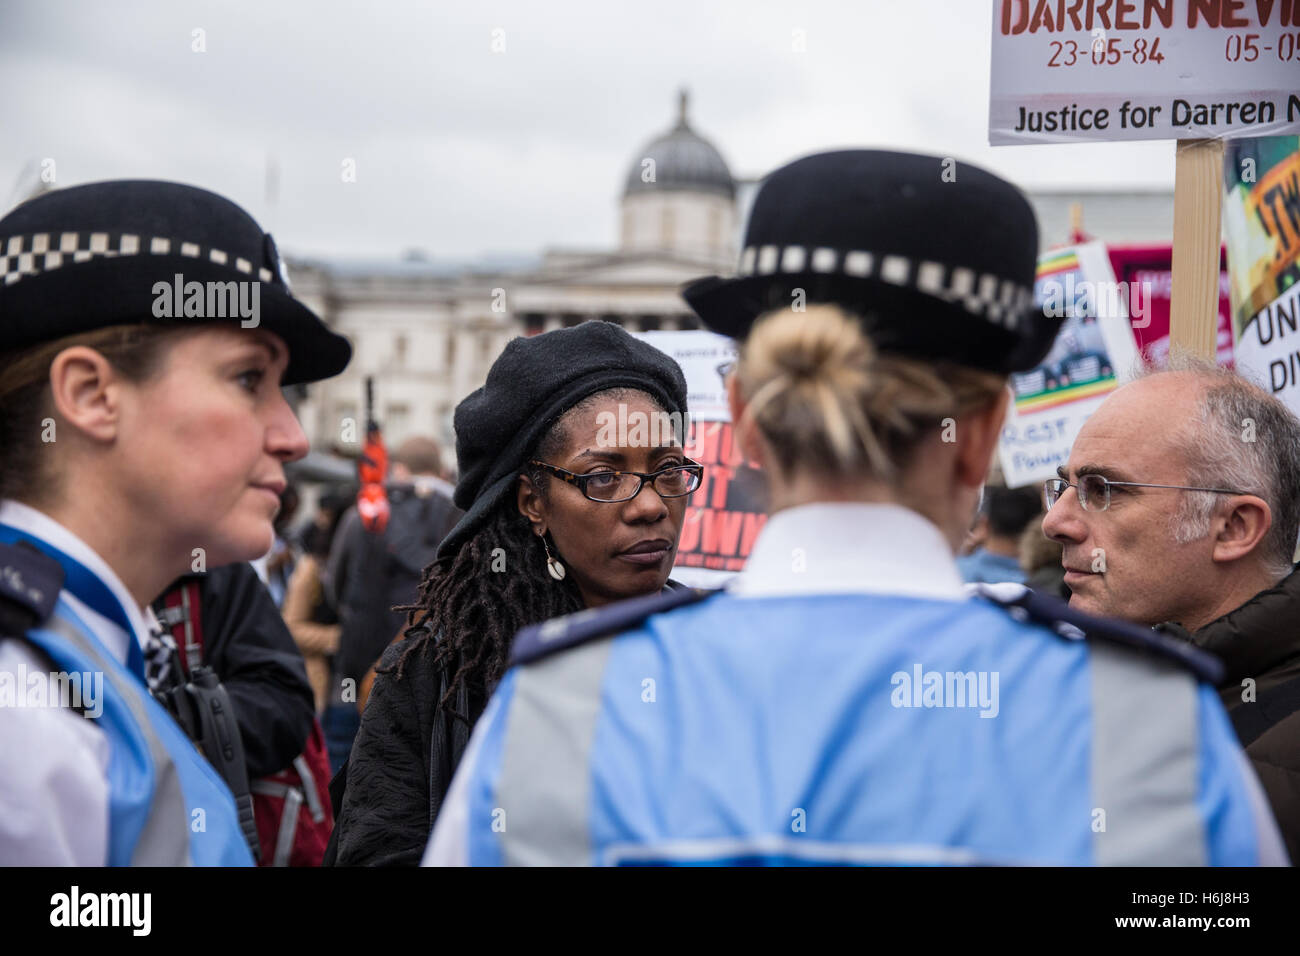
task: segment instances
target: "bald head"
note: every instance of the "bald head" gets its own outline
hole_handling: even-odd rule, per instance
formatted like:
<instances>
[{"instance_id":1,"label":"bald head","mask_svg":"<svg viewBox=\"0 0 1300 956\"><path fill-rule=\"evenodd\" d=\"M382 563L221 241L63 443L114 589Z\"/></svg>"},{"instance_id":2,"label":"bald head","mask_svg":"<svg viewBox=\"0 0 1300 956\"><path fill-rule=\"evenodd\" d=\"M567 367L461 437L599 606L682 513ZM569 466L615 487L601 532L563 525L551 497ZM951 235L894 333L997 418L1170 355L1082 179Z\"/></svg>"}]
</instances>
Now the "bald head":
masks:
<instances>
[{"instance_id":1,"label":"bald head","mask_svg":"<svg viewBox=\"0 0 1300 956\"><path fill-rule=\"evenodd\" d=\"M1130 465L1145 472L1145 462L1150 461L1154 467L1188 465L1192 463L1198 442L1188 442L1188 432L1197 430L1202 416L1202 403L1209 379L1199 371L1182 370L1151 373L1116 389L1089 418L1081 431L1105 435L1134 445L1127 453Z\"/></svg>"}]
</instances>

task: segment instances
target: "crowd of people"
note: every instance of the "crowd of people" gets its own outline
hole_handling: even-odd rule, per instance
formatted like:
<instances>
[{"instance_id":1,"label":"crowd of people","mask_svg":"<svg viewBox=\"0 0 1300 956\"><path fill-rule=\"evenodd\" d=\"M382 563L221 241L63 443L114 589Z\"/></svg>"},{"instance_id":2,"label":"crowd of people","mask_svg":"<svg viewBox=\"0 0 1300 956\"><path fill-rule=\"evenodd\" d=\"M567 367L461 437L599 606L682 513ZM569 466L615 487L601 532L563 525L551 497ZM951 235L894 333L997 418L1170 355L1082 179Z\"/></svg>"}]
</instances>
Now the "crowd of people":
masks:
<instances>
[{"instance_id":1,"label":"crowd of people","mask_svg":"<svg viewBox=\"0 0 1300 956\"><path fill-rule=\"evenodd\" d=\"M846 150L808 156L770 173L753 203L737 274L698 279L681 293L707 327L740 343L726 391L739 451L765 475L768 518L741 573L718 591L684 587L671 577L688 505L705 476L681 430L606 436L608 416L686 420L688 384L674 359L607 322L514 339L455 413L455 466L428 437L400 444L387 479L388 522L368 523L347 487L308 495L285 480L308 443L280 387L339 374L352 350L290 291L273 240L234 203L190 186L116 181L53 191L0 218L0 246L18 260L0 288L0 676L21 674L45 704L0 706L0 863L96 865L1017 864L1283 865L1300 851L1300 595L1293 563L1300 530L1300 421L1274 397L1230 371L1182 357L1115 390L1083 426L1057 476L1041 487L1005 488L988 481L1014 372L1035 367L1061 326L1033 302L1038 235L1032 208L1018 188L977 167L898 151ZM254 326L203 311L160 317L150 307L153 285L180 273L198 283L261 282L262 313Z\"/></svg>"}]
</instances>

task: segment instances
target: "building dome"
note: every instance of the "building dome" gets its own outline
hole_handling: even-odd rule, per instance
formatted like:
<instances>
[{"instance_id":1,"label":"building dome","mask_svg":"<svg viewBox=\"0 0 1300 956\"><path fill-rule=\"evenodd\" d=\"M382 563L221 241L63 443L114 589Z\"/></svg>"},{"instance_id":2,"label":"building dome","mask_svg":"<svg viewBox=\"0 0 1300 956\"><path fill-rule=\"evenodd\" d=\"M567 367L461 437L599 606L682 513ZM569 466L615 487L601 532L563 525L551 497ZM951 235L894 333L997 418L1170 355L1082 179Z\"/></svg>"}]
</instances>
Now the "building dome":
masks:
<instances>
[{"instance_id":1,"label":"building dome","mask_svg":"<svg viewBox=\"0 0 1300 956\"><path fill-rule=\"evenodd\" d=\"M677 191L711 193L731 199L735 198L735 183L727 166L718 150L689 126L687 119L688 94L684 90L680 94L678 122L673 129L650 142L637 155L626 177L624 197L642 193ZM645 160L653 160L654 181L646 182L642 175L648 167Z\"/></svg>"}]
</instances>

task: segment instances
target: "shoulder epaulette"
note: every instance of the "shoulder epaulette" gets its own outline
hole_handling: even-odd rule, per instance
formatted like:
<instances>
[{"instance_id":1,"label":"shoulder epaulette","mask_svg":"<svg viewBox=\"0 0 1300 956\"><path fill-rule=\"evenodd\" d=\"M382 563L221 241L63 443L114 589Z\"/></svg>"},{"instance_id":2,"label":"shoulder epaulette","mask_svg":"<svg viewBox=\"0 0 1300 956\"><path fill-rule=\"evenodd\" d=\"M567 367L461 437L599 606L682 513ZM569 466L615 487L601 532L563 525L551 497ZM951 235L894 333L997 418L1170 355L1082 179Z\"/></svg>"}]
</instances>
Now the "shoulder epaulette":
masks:
<instances>
[{"instance_id":1,"label":"shoulder epaulette","mask_svg":"<svg viewBox=\"0 0 1300 956\"><path fill-rule=\"evenodd\" d=\"M1073 640L1104 640L1134 648L1177 663L1191 671L1201 680L1217 686L1223 675L1223 665L1219 658L1187 642L1168 634L1118 619L1094 616L1071 608L1062 599L1036 592L1020 584L973 585L975 594L1005 609L1017 620L1037 623L1049 628L1062 638Z\"/></svg>"},{"instance_id":2,"label":"shoulder epaulette","mask_svg":"<svg viewBox=\"0 0 1300 956\"><path fill-rule=\"evenodd\" d=\"M0 625L6 633L21 634L47 620L53 613L64 579L64 570L57 560L25 542L20 541L13 544L0 544Z\"/></svg>"},{"instance_id":3,"label":"shoulder epaulette","mask_svg":"<svg viewBox=\"0 0 1300 956\"><path fill-rule=\"evenodd\" d=\"M578 612L524 628L514 638L509 666L529 663L559 650L571 647L599 637L610 636L630 629L654 615L704 600L720 592L716 590L692 588L676 588Z\"/></svg>"}]
</instances>

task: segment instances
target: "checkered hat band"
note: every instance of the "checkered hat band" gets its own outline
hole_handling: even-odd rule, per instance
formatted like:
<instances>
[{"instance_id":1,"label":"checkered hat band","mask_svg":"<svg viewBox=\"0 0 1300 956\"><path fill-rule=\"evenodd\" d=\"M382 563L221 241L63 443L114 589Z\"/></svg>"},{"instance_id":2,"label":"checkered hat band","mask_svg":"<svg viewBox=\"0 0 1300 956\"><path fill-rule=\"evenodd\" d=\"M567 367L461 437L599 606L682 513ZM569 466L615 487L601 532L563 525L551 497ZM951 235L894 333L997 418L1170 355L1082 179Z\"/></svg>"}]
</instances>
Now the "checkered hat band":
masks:
<instances>
[{"instance_id":1,"label":"checkered hat band","mask_svg":"<svg viewBox=\"0 0 1300 956\"><path fill-rule=\"evenodd\" d=\"M0 284L13 285L24 278L102 258L142 255L178 255L222 265L266 283L274 280L271 270L264 267L255 267L250 261L213 247L207 247L182 239L113 232L63 232L0 237Z\"/></svg>"},{"instance_id":2,"label":"checkered hat band","mask_svg":"<svg viewBox=\"0 0 1300 956\"><path fill-rule=\"evenodd\" d=\"M1033 289L1005 278L964 267L871 250L850 250L825 247L763 245L746 247L741 254L738 277L799 273L833 275L870 279L911 289L960 307L971 314L1008 329L1017 329L1030 318L1034 300Z\"/></svg>"}]
</instances>

